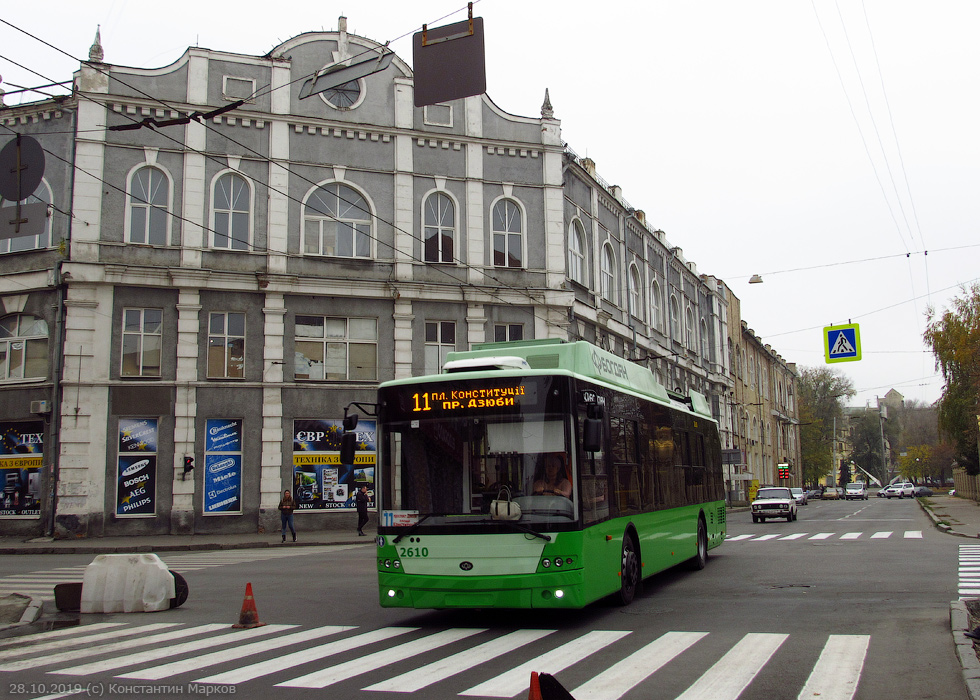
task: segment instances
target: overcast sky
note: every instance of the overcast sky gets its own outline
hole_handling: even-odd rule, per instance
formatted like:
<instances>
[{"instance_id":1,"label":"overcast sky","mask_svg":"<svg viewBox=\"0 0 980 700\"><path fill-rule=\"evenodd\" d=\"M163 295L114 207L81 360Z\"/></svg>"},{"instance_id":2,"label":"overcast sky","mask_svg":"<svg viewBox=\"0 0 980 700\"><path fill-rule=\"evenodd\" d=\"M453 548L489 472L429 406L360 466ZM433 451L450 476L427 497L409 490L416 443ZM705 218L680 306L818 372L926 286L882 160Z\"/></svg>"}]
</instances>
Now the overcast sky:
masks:
<instances>
[{"instance_id":1,"label":"overcast sky","mask_svg":"<svg viewBox=\"0 0 980 700\"><path fill-rule=\"evenodd\" d=\"M600 177L614 185L704 273L724 279L741 300L742 318L785 360L801 366L824 366L823 326L859 322L863 360L832 365L850 377L859 392L852 405L863 405L894 388L907 398L930 403L940 397L942 382L922 341L928 306L944 310L963 285L980 279L980 138L977 118L980 113L980 3L975 0L650 0L639 2L481 0L473 10L485 22L489 97L506 112L538 117L546 87L570 148L595 160ZM385 43L411 65L411 34L427 22L432 27L466 18L461 0L387 0L206 3L175 0L165 3L53 0L42 5L6 2L0 17L76 58L85 58L99 24L107 63L152 68L169 65L190 45L258 56L298 33L336 28L338 15L346 14L350 32ZM0 22L0 70L6 90L69 79L78 62ZM11 59L43 75L43 79L12 64ZM752 274L761 274L763 284L747 284Z\"/></svg>"}]
</instances>

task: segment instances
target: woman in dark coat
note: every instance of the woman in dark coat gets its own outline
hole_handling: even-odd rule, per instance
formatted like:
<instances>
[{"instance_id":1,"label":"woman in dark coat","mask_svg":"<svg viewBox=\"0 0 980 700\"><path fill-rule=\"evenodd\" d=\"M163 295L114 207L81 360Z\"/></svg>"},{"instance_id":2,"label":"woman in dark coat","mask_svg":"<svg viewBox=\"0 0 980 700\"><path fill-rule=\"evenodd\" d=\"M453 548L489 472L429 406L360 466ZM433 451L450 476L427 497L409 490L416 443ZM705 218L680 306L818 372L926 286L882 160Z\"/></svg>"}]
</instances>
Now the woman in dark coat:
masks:
<instances>
[{"instance_id":1,"label":"woman in dark coat","mask_svg":"<svg viewBox=\"0 0 980 700\"><path fill-rule=\"evenodd\" d=\"M296 542L296 532L294 527L293 512L295 508L295 503L289 490L284 490L282 498L278 506L281 515L282 531L282 541L285 542L287 525L292 534L292 540Z\"/></svg>"}]
</instances>

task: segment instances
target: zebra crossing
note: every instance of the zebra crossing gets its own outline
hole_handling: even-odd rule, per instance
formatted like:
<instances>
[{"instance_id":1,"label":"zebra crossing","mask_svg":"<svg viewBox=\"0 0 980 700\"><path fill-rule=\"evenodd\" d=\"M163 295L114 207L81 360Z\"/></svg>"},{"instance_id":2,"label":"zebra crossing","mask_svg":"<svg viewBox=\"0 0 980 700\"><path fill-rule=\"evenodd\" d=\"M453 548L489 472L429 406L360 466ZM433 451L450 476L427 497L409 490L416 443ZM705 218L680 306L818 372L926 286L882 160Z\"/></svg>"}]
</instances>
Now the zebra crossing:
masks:
<instances>
[{"instance_id":1,"label":"zebra crossing","mask_svg":"<svg viewBox=\"0 0 980 700\"><path fill-rule=\"evenodd\" d=\"M770 663L779 664L791 653L795 664L812 664L804 686L794 693L799 700L850 700L858 690L871 635L827 635L818 656L813 646L788 648L778 662L780 650L789 645L789 634L752 632L704 647L712 633L701 631L668 631L650 641L642 631L606 630L564 633L554 629L521 629L389 627L363 630L355 626L329 625L309 628L298 625L272 624L246 630L233 630L226 624L140 623L106 622L0 640L0 670L4 683L16 684L15 672L42 672L49 683L38 683L34 674L31 687L75 688L79 690L35 696L47 700L89 693L92 683L167 688L177 693L189 686L229 686L255 682L259 693L281 688L320 689L336 686L346 697L359 691L404 693L430 698L437 684L451 679L459 696L505 698L527 695L531 671L554 674L578 699L617 700L637 688L658 688L688 667L689 661L707 668L676 700L736 700ZM416 659L421 665L405 672L399 662ZM597 658L605 648L612 652Z\"/></svg>"},{"instance_id":2,"label":"zebra crossing","mask_svg":"<svg viewBox=\"0 0 980 700\"><path fill-rule=\"evenodd\" d=\"M224 566L298 556L321 555L358 547L363 545L327 545L321 546L225 550L174 554L165 553L159 556L170 570L183 574L192 571ZM0 595L16 593L50 601L54 600L54 586L60 583L82 582L87 564L0 577Z\"/></svg>"},{"instance_id":3,"label":"zebra crossing","mask_svg":"<svg viewBox=\"0 0 980 700\"><path fill-rule=\"evenodd\" d=\"M923 532L919 530L907 530L901 533L897 533L893 531L881 531L873 532L867 537L865 532L818 532L814 533L802 532L783 535L776 533L759 534L755 533L747 533L726 536L725 542L757 542L774 540L779 541L788 541L799 540L818 541L835 539L842 541L852 541L865 539L874 540L880 540L891 539L894 534L896 539L923 539Z\"/></svg>"},{"instance_id":4,"label":"zebra crossing","mask_svg":"<svg viewBox=\"0 0 980 700\"><path fill-rule=\"evenodd\" d=\"M958 594L960 599L980 597L980 545L959 545L958 560Z\"/></svg>"}]
</instances>

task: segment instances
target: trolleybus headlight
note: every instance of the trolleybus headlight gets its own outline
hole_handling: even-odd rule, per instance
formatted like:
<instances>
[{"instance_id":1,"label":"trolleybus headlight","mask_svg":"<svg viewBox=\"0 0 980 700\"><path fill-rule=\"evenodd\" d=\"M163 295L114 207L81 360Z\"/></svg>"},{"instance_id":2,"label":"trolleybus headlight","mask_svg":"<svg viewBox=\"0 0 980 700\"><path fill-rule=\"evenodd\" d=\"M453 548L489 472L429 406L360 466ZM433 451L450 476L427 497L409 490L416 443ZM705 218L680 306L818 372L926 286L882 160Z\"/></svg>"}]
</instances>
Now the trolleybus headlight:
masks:
<instances>
[{"instance_id":1,"label":"trolleybus headlight","mask_svg":"<svg viewBox=\"0 0 980 700\"><path fill-rule=\"evenodd\" d=\"M556 557L554 561L555 568L556 567L561 567L563 564L563 559L560 557Z\"/></svg>"},{"instance_id":2,"label":"trolleybus headlight","mask_svg":"<svg viewBox=\"0 0 980 700\"><path fill-rule=\"evenodd\" d=\"M392 589L389 589L387 593L388 597L390 598L394 598L396 594L396 591Z\"/></svg>"},{"instance_id":3,"label":"trolleybus headlight","mask_svg":"<svg viewBox=\"0 0 980 700\"><path fill-rule=\"evenodd\" d=\"M400 569L400 560L395 559L393 563L393 567L396 569Z\"/></svg>"},{"instance_id":4,"label":"trolleybus headlight","mask_svg":"<svg viewBox=\"0 0 980 700\"><path fill-rule=\"evenodd\" d=\"M383 563L384 567L387 568L391 568L392 564L391 560L389 559L385 559Z\"/></svg>"},{"instance_id":5,"label":"trolleybus headlight","mask_svg":"<svg viewBox=\"0 0 980 700\"><path fill-rule=\"evenodd\" d=\"M564 595L564 591L560 589L556 589L554 592L554 595L556 599L562 599Z\"/></svg>"},{"instance_id":6,"label":"trolleybus headlight","mask_svg":"<svg viewBox=\"0 0 980 700\"><path fill-rule=\"evenodd\" d=\"M542 562L542 566L545 568L549 568L552 562L548 559L544 559Z\"/></svg>"}]
</instances>

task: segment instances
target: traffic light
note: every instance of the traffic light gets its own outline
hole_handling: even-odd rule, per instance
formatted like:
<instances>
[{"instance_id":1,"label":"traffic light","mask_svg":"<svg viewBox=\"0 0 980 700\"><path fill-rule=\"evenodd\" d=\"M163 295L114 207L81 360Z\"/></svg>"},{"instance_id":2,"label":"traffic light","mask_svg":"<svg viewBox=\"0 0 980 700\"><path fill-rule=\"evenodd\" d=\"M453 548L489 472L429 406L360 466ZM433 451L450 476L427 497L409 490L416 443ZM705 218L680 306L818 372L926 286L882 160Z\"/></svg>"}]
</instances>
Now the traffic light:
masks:
<instances>
[{"instance_id":1,"label":"traffic light","mask_svg":"<svg viewBox=\"0 0 980 700\"><path fill-rule=\"evenodd\" d=\"M194 469L194 458L190 456L185 456L184 461L183 472L181 480L185 480L187 474Z\"/></svg>"},{"instance_id":2,"label":"traffic light","mask_svg":"<svg viewBox=\"0 0 980 700\"><path fill-rule=\"evenodd\" d=\"M777 474L779 479L790 479L790 469L788 464L779 464Z\"/></svg>"}]
</instances>

